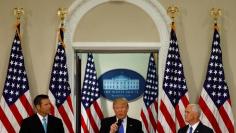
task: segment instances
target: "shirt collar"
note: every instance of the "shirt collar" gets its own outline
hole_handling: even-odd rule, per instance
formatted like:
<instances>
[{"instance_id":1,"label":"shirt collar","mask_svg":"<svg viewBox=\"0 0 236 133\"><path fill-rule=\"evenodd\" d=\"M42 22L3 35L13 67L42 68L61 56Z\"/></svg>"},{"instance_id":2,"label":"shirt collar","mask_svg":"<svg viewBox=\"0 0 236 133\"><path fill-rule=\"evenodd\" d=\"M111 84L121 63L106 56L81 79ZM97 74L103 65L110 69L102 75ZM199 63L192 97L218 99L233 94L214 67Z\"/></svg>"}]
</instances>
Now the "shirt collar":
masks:
<instances>
[{"instance_id":1,"label":"shirt collar","mask_svg":"<svg viewBox=\"0 0 236 133\"><path fill-rule=\"evenodd\" d=\"M44 117L38 113L37 114L37 115L39 118L41 122L43 122L43 118L47 119L46 120L47 123L48 121L48 115L47 115Z\"/></svg>"},{"instance_id":2,"label":"shirt collar","mask_svg":"<svg viewBox=\"0 0 236 133\"><path fill-rule=\"evenodd\" d=\"M191 125L189 123L189 128L192 127L193 128L192 132L194 132L200 122L201 121L196 122L195 124Z\"/></svg>"}]
</instances>

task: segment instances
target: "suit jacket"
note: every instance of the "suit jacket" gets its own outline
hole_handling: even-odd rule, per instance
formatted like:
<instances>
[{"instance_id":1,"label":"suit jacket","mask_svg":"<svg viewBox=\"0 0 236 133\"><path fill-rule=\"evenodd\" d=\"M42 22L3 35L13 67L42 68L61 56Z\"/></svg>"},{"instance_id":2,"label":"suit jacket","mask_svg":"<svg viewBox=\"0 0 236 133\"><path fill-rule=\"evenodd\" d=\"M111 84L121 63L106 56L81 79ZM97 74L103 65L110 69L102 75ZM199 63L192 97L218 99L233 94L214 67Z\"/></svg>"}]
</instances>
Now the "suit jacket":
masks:
<instances>
[{"instance_id":1,"label":"suit jacket","mask_svg":"<svg viewBox=\"0 0 236 133\"><path fill-rule=\"evenodd\" d=\"M140 121L129 117L127 117L127 120L126 133L143 133L142 129L142 125ZM110 126L117 121L116 118L116 116L112 116L114 117L109 117L102 120L101 123L100 133L109 133L110 129Z\"/></svg>"},{"instance_id":2,"label":"suit jacket","mask_svg":"<svg viewBox=\"0 0 236 133\"><path fill-rule=\"evenodd\" d=\"M200 122L194 132L195 133L213 133L213 130L210 128L206 126L202 123ZM178 133L187 133L187 131L189 127L189 125L187 125L184 127L179 129Z\"/></svg>"},{"instance_id":3,"label":"suit jacket","mask_svg":"<svg viewBox=\"0 0 236 133\"><path fill-rule=\"evenodd\" d=\"M40 119L36 113L35 115L34 115L23 120L21 125L20 132L18 133L45 133L42 123L40 120ZM64 133L63 123L62 123L61 119L58 118L51 115L48 115L47 132L48 133Z\"/></svg>"}]
</instances>

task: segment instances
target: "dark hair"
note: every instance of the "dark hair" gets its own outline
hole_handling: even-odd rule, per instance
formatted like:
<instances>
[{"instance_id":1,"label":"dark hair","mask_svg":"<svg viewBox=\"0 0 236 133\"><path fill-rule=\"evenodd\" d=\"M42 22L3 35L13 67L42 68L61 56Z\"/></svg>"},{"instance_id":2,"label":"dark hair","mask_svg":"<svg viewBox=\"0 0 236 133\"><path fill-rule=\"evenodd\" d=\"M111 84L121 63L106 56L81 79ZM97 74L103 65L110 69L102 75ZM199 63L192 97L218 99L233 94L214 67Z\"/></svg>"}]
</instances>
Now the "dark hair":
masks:
<instances>
[{"instance_id":1,"label":"dark hair","mask_svg":"<svg viewBox=\"0 0 236 133\"><path fill-rule=\"evenodd\" d=\"M35 105L40 105L42 100L45 99L49 99L48 95L40 94L42 95L37 95L34 100L34 105L37 106Z\"/></svg>"}]
</instances>

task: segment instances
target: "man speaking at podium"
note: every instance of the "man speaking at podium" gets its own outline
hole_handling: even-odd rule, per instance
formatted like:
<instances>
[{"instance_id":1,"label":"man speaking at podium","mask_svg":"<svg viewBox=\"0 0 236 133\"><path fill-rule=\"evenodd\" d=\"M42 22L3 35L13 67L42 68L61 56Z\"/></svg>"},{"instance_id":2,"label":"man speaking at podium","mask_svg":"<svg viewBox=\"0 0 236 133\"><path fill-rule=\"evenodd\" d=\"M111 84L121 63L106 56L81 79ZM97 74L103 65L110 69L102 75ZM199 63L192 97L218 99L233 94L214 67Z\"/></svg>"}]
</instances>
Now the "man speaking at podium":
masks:
<instances>
[{"instance_id":1,"label":"man speaking at podium","mask_svg":"<svg viewBox=\"0 0 236 133\"><path fill-rule=\"evenodd\" d=\"M116 116L105 118L101 121L101 124L100 133L143 133L142 129L142 125L140 121L129 117L127 115L129 107L128 102L125 98L118 98L113 101L113 108L115 115Z\"/></svg>"}]
</instances>

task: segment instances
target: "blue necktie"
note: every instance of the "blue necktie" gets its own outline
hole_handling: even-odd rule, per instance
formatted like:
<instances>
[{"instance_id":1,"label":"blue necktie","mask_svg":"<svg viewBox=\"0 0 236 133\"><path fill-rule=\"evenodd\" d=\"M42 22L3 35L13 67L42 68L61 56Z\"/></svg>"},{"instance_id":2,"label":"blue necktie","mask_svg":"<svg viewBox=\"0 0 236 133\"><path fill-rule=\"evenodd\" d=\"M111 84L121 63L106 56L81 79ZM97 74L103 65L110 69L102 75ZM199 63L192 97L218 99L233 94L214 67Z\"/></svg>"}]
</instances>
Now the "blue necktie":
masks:
<instances>
[{"instance_id":1,"label":"blue necktie","mask_svg":"<svg viewBox=\"0 0 236 133\"><path fill-rule=\"evenodd\" d=\"M124 133L124 129L123 124L122 122L119 128L119 132L117 133Z\"/></svg>"},{"instance_id":2,"label":"blue necktie","mask_svg":"<svg viewBox=\"0 0 236 133\"><path fill-rule=\"evenodd\" d=\"M43 120L43 124L42 122L43 126L45 133L47 133L47 125L46 118L44 116L42 120Z\"/></svg>"},{"instance_id":3,"label":"blue necktie","mask_svg":"<svg viewBox=\"0 0 236 133\"><path fill-rule=\"evenodd\" d=\"M190 126L190 128L189 133L192 133L193 128Z\"/></svg>"}]
</instances>

